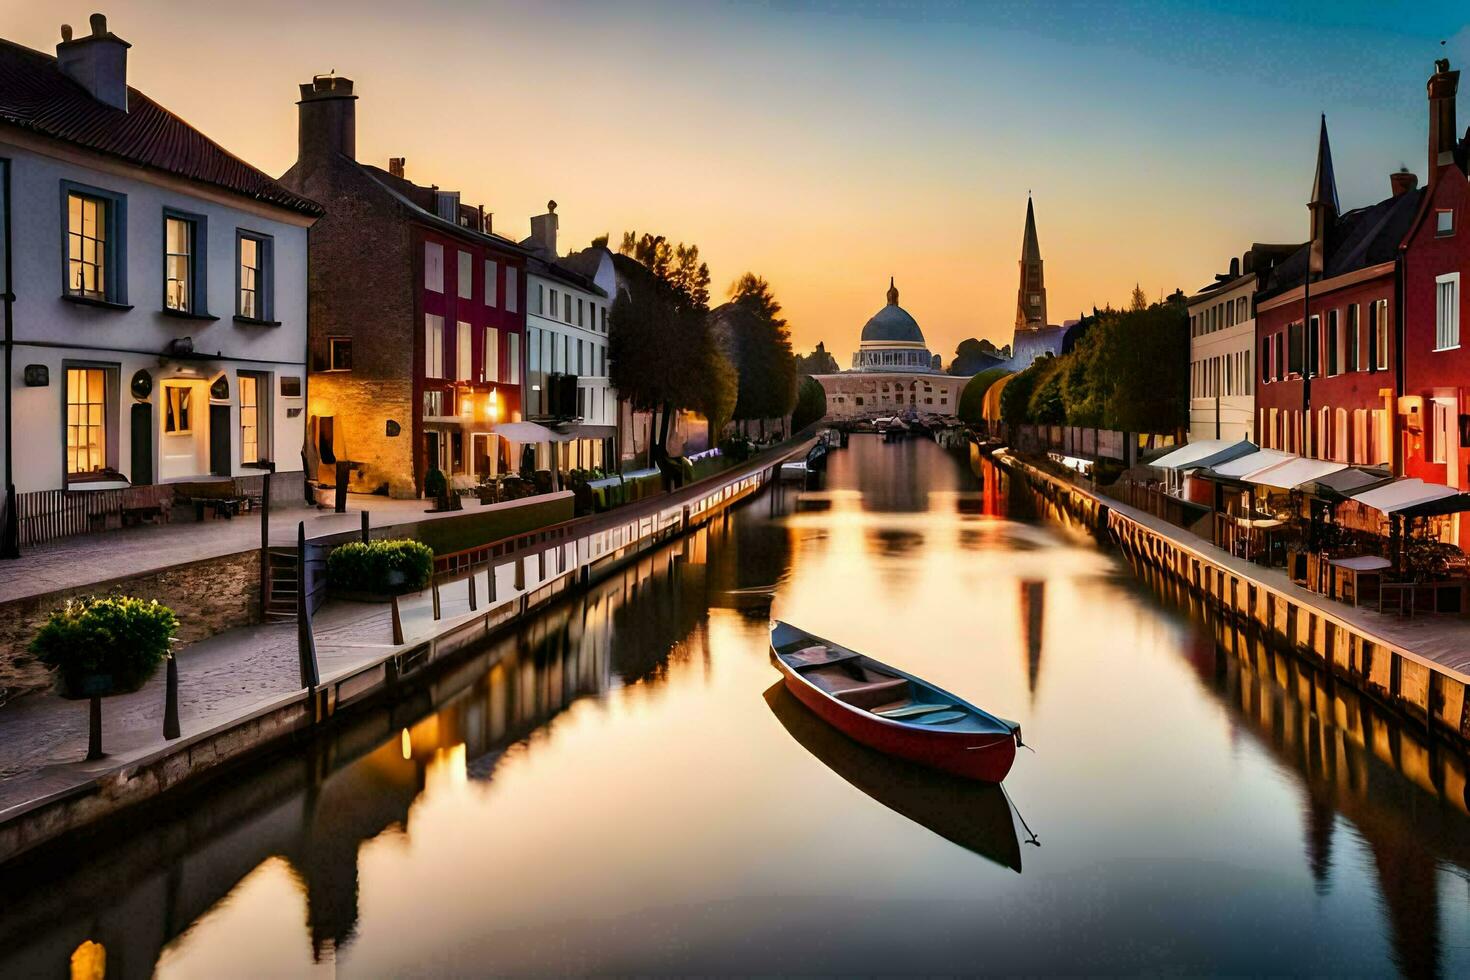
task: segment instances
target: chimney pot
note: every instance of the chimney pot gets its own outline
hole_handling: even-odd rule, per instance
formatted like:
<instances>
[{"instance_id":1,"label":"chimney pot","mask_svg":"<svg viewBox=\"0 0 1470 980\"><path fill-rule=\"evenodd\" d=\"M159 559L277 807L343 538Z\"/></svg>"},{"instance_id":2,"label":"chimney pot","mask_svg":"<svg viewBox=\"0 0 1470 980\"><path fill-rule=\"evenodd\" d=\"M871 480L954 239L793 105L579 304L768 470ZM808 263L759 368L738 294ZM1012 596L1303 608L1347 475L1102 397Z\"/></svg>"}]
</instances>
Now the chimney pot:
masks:
<instances>
[{"instance_id":1,"label":"chimney pot","mask_svg":"<svg viewBox=\"0 0 1470 980\"><path fill-rule=\"evenodd\" d=\"M406 157L396 157L389 160L389 171L392 176L400 178L404 178L405 174Z\"/></svg>"},{"instance_id":2,"label":"chimney pot","mask_svg":"<svg viewBox=\"0 0 1470 980\"><path fill-rule=\"evenodd\" d=\"M330 74L313 76L311 82L299 84L300 96L298 103L298 161L329 159L338 154L355 160L355 97L352 79Z\"/></svg>"},{"instance_id":3,"label":"chimney pot","mask_svg":"<svg viewBox=\"0 0 1470 980\"><path fill-rule=\"evenodd\" d=\"M128 110L127 67L127 50L131 45L107 31L105 15L98 13L91 16L92 33L87 37L75 38L70 25L62 25L62 41L57 46L57 66L64 74L86 90L91 97L105 104L124 111Z\"/></svg>"},{"instance_id":4,"label":"chimney pot","mask_svg":"<svg viewBox=\"0 0 1470 980\"><path fill-rule=\"evenodd\" d=\"M1397 197L1415 189L1418 185L1418 177L1405 169L1390 174L1392 196Z\"/></svg>"},{"instance_id":5,"label":"chimney pot","mask_svg":"<svg viewBox=\"0 0 1470 980\"><path fill-rule=\"evenodd\" d=\"M1451 70L1449 61L1446 57L1435 62L1435 72L1428 81L1426 86L1429 107L1428 156L1427 186L1435 186L1440 167L1453 163L1456 135L1455 109L1459 72Z\"/></svg>"},{"instance_id":6,"label":"chimney pot","mask_svg":"<svg viewBox=\"0 0 1470 980\"><path fill-rule=\"evenodd\" d=\"M1240 273L1240 259L1232 257L1229 270L1231 279L1239 277Z\"/></svg>"}]
</instances>

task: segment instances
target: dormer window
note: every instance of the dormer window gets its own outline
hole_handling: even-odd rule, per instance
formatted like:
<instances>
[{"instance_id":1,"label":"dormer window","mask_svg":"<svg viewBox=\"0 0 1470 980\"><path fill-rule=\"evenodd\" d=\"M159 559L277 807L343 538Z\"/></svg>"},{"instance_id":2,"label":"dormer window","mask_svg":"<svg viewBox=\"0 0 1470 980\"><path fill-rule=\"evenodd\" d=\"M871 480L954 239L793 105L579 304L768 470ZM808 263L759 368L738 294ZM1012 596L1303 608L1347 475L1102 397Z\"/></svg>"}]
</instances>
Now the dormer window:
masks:
<instances>
[{"instance_id":1,"label":"dormer window","mask_svg":"<svg viewBox=\"0 0 1470 980\"><path fill-rule=\"evenodd\" d=\"M1454 211L1446 209L1436 211L1436 237L1444 237L1453 235L1455 230L1454 223Z\"/></svg>"}]
</instances>

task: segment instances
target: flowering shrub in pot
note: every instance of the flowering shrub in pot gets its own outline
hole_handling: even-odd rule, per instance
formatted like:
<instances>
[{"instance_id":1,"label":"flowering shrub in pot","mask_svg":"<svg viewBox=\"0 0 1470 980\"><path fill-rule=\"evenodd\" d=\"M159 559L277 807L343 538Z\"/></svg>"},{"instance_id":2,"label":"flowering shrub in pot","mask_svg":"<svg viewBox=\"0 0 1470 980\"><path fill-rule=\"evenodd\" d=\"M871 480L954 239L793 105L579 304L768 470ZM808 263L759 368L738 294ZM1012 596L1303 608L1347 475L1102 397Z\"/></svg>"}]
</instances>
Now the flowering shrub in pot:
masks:
<instances>
[{"instance_id":1,"label":"flowering shrub in pot","mask_svg":"<svg viewBox=\"0 0 1470 980\"><path fill-rule=\"evenodd\" d=\"M28 647L54 673L59 694L69 698L101 697L131 692L141 687L168 655L169 645L178 628L178 620L172 609L155 601L126 596L97 596L71 600L50 615Z\"/></svg>"}]
</instances>

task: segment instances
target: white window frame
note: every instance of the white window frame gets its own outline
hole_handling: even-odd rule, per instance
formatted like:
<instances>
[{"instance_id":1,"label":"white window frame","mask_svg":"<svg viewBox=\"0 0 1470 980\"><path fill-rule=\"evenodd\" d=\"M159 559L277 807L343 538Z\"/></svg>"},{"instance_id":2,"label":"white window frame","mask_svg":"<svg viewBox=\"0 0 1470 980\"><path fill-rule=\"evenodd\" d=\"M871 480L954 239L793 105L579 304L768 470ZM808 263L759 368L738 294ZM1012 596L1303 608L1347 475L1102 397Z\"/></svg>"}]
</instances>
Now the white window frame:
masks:
<instances>
[{"instance_id":1,"label":"white window frame","mask_svg":"<svg viewBox=\"0 0 1470 980\"><path fill-rule=\"evenodd\" d=\"M473 291L473 257L470 252L463 250L458 250L457 285L457 296L462 299L471 299Z\"/></svg>"},{"instance_id":2,"label":"white window frame","mask_svg":"<svg viewBox=\"0 0 1470 980\"><path fill-rule=\"evenodd\" d=\"M434 242L425 242L424 251L424 280L425 288L431 291L442 293L444 288L443 283L444 262L442 245Z\"/></svg>"},{"instance_id":3,"label":"white window frame","mask_svg":"<svg viewBox=\"0 0 1470 980\"><path fill-rule=\"evenodd\" d=\"M467 381L473 381L473 356L472 325L465 321L457 321L456 354L457 369L456 380Z\"/></svg>"},{"instance_id":4,"label":"white window frame","mask_svg":"<svg viewBox=\"0 0 1470 980\"><path fill-rule=\"evenodd\" d=\"M440 379L444 377L443 348L444 318L436 314L425 314L424 333L425 337L424 360L424 377Z\"/></svg>"},{"instance_id":5,"label":"white window frame","mask_svg":"<svg viewBox=\"0 0 1470 980\"><path fill-rule=\"evenodd\" d=\"M1437 276L1435 280L1436 329L1434 352L1459 349L1460 345L1460 272L1454 272Z\"/></svg>"}]
</instances>

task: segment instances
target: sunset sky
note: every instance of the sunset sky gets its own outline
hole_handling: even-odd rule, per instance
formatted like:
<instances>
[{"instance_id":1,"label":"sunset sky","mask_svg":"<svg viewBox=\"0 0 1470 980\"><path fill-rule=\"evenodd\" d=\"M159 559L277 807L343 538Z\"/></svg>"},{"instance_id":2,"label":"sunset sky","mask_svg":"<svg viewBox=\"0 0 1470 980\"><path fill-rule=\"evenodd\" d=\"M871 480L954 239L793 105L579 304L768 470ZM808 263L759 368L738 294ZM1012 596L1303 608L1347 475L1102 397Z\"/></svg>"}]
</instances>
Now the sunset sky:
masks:
<instances>
[{"instance_id":1,"label":"sunset sky","mask_svg":"<svg viewBox=\"0 0 1470 980\"><path fill-rule=\"evenodd\" d=\"M1033 191L1053 322L1128 295L1136 279L1149 294L1199 287L1252 242L1303 239L1318 112L1326 111L1344 208L1386 197L1389 173L1403 164L1425 173L1425 82L1443 49L1458 68L1470 58L1463 4L1415 4L1410 14L1379 4L1164 4L654 3L525 3L377 0L251 3L0 0L4 37L52 52L63 20L83 31L93 9L107 13L111 30L132 43L129 80L234 152L275 175L295 160L297 83L333 69L357 82L359 159L378 164L405 155L410 178L456 190L495 213L495 230L520 238L549 197L558 201L564 252L603 232L652 231L701 245L718 292L747 268L769 278L790 319L799 352L822 339L846 366L864 321L881 306L890 274L935 351L948 358L964 336L1010 340L1026 192Z\"/></svg>"}]
</instances>

